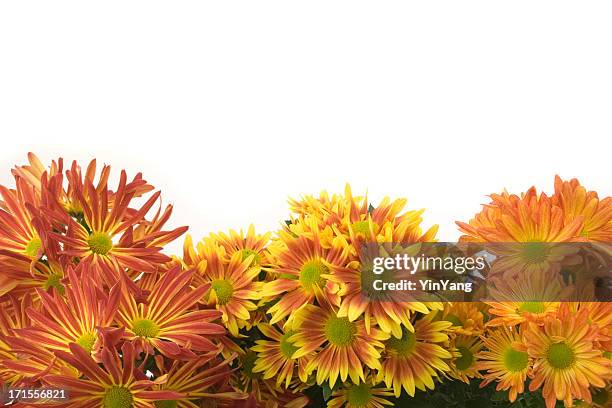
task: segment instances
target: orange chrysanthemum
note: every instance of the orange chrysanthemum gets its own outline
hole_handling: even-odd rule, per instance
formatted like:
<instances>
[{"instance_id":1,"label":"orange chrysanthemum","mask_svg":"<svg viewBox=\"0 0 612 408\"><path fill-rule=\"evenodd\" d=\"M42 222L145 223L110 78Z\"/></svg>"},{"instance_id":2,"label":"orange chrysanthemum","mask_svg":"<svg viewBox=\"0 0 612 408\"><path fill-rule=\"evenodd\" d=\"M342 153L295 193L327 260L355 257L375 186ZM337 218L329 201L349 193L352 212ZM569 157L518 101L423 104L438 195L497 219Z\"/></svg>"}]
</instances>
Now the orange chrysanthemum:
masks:
<instances>
[{"instance_id":1,"label":"orange chrysanthemum","mask_svg":"<svg viewBox=\"0 0 612 408\"><path fill-rule=\"evenodd\" d=\"M82 223L70 217L64 217L64 221L68 226L66 234L52 234L55 238L64 243L64 253L78 258L82 261L101 265L106 273L107 284L111 285L118 281L117 270L131 269L140 272L156 272L157 266L171 260L160 252L162 244L172 241L186 231L186 226L170 231L155 231L143 237L141 233L135 240L134 229L145 221L144 217L158 200L160 196L159 192L154 193L138 210L133 210L129 206L136 193L127 181L126 173L122 170L117 191L111 194L106 184L96 188L88 178L81 182L74 182L75 194L82 208Z\"/></svg>"},{"instance_id":2,"label":"orange chrysanthemum","mask_svg":"<svg viewBox=\"0 0 612 408\"><path fill-rule=\"evenodd\" d=\"M163 378L159 381L150 381L135 365L136 354L132 343L125 343L121 348L121 356L112 348L104 348L101 352L102 366L98 365L86 351L75 343L70 343L70 353L62 351L56 351L56 355L61 359L76 368L82 373L83 377L79 378L57 375L46 375L44 381L51 386L68 390L69 401L49 405L54 407L72 408L126 407L143 408L155 408L156 401L175 400L180 399L183 395L170 390L154 390L155 382L164 382Z\"/></svg>"},{"instance_id":3,"label":"orange chrysanthemum","mask_svg":"<svg viewBox=\"0 0 612 408\"><path fill-rule=\"evenodd\" d=\"M529 357L521 336L518 330L511 330L506 327L502 327L488 332L482 337L486 350L480 352L477 356L478 361L477 366L479 370L486 370L487 372L484 376L484 380L481 384L481 388L494 381L498 383L496 387L497 390L509 390L509 401L514 402L519 394L524 393L524 384L531 370L531 365Z\"/></svg>"},{"instance_id":4,"label":"orange chrysanthemum","mask_svg":"<svg viewBox=\"0 0 612 408\"><path fill-rule=\"evenodd\" d=\"M590 241L612 242L612 197L607 197L600 200L598 194L593 191L587 191L576 178L569 181L563 181L559 176L555 176L555 192L552 198L554 204L558 205L563 211L565 224L570 224L574 220L580 218L584 221L582 228L579 232L580 236Z\"/></svg>"},{"instance_id":5,"label":"orange chrysanthemum","mask_svg":"<svg viewBox=\"0 0 612 408\"><path fill-rule=\"evenodd\" d=\"M38 288L37 293L41 303L40 310L29 308L28 315L32 323L30 327L16 330L17 335L36 346L51 351L62 350L68 352L70 343L77 343L89 353L94 353L99 334L98 327L110 327L113 321L120 292L118 287L113 288L108 295L100 291L86 268L80 268L81 276L77 276L76 271L68 270L68 285L65 290L65 296L61 296L56 290L52 295Z\"/></svg>"},{"instance_id":6,"label":"orange chrysanthemum","mask_svg":"<svg viewBox=\"0 0 612 408\"><path fill-rule=\"evenodd\" d=\"M563 304L557 315L546 318L542 326L530 323L524 334L529 355L534 360L533 373L533 379L529 388L531 392L543 386L542 392L547 408L553 408L558 400L564 401L565 407L572 407L575 398L591 402L590 386L602 388L606 386L606 381L612 380L612 362L603 356L603 352L596 347L595 339L597 334L597 326L588 323L588 310L584 309L572 313L568 304Z\"/></svg>"},{"instance_id":7,"label":"orange chrysanthemum","mask_svg":"<svg viewBox=\"0 0 612 408\"><path fill-rule=\"evenodd\" d=\"M193 357L194 351L205 352L215 350L219 347L210 340L225 334L224 328L218 324L212 322L221 317L221 313L215 310L199 310L196 306L198 302L210 287L207 283L194 289L190 287L193 274L193 270L182 271L178 265L162 275L149 294L145 296L135 294L124 282L121 286L121 294L116 319L120 324L126 328L125 335L127 339L136 343L138 351L144 351L152 355L154 348L169 358L182 358Z\"/></svg>"}]
</instances>

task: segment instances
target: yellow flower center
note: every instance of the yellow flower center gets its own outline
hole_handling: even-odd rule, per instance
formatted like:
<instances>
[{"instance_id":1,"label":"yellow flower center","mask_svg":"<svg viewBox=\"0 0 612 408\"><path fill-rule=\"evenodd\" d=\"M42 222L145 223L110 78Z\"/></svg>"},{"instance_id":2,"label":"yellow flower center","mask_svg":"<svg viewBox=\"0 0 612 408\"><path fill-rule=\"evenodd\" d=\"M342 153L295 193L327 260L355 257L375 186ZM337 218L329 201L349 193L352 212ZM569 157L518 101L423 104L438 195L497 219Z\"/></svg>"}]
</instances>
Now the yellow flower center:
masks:
<instances>
[{"instance_id":1,"label":"yellow flower center","mask_svg":"<svg viewBox=\"0 0 612 408\"><path fill-rule=\"evenodd\" d=\"M257 252L253 250L248 248L245 248L240 251L242 261L244 262L248 257L253 256L253 257L252 261L250 265L251 267L253 266L260 265L261 261L261 257Z\"/></svg>"},{"instance_id":2,"label":"yellow flower center","mask_svg":"<svg viewBox=\"0 0 612 408\"><path fill-rule=\"evenodd\" d=\"M51 274L44 283L43 286L44 290L47 291L52 287L56 289L58 293L62 295L65 293L65 289L63 285L61 283L62 276L58 274Z\"/></svg>"},{"instance_id":3,"label":"yellow flower center","mask_svg":"<svg viewBox=\"0 0 612 408\"><path fill-rule=\"evenodd\" d=\"M463 326L463 324L459 318L459 317L453 314L448 314L445 319L445 320L450 322L454 325L452 326Z\"/></svg>"},{"instance_id":4,"label":"yellow flower center","mask_svg":"<svg viewBox=\"0 0 612 408\"><path fill-rule=\"evenodd\" d=\"M42 243L41 239L37 237L33 237L28 243L26 246L24 251L26 255L32 258L38 257L38 253L41 247L42 247Z\"/></svg>"},{"instance_id":5,"label":"yellow flower center","mask_svg":"<svg viewBox=\"0 0 612 408\"><path fill-rule=\"evenodd\" d=\"M414 350L416 346L416 337L414 333L404 330L402 337L399 339L392 337L385 342L385 348L395 354L399 356L406 357L410 356Z\"/></svg>"},{"instance_id":6,"label":"yellow flower center","mask_svg":"<svg viewBox=\"0 0 612 408\"><path fill-rule=\"evenodd\" d=\"M129 408L133 407L133 396L131 392L127 388L120 386L113 386L107 389L104 395L103 400L103 408Z\"/></svg>"},{"instance_id":7,"label":"yellow flower center","mask_svg":"<svg viewBox=\"0 0 612 408\"><path fill-rule=\"evenodd\" d=\"M175 408L178 406L177 401L173 400L162 400L160 401L156 401L155 403L155 407L158 408Z\"/></svg>"},{"instance_id":8,"label":"yellow flower center","mask_svg":"<svg viewBox=\"0 0 612 408\"><path fill-rule=\"evenodd\" d=\"M319 259L313 259L313 260L306 262L302 267L300 271L300 281L304 288L310 291L316 286L322 287L326 285L326 280L320 276L323 274L327 274L329 272L329 268Z\"/></svg>"},{"instance_id":9,"label":"yellow flower center","mask_svg":"<svg viewBox=\"0 0 612 408\"><path fill-rule=\"evenodd\" d=\"M132 330L136 336L148 338L155 338L159 334L160 328L156 323L151 320L147 319L138 319L132 322Z\"/></svg>"},{"instance_id":10,"label":"yellow flower center","mask_svg":"<svg viewBox=\"0 0 612 408\"><path fill-rule=\"evenodd\" d=\"M102 255L107 255L111 250L113 245L111 237L107 234L102 232L96 232L91 234L87 242L89 246L91 251L95 254Z\"/></svg>"},{"instance_id":11,"label":"yellow flower center","mask_svg":"<svg viewBox=\"0 0 612 408\"><path fill-rule=\"evenodd\" d=\"M525 369L528 365L528 354L525 352L518 351L510 347L505 352L503 357L504 359L504 364L507 369L512 372L519 372Z\"/></svg>"},{"instance_id":12,"label":"yellow flower center","mask_svg":"<svg viewBox=\"0 0 612 408\"><path fill-rule=\"evenodd\" d=\"M299 349L288 339L296 333L293 331L289 331L283 335L280 340L280 349L283 356L288 359L292 359L293 354Z\"/></svg>"},{"instance_id":13,"label":"yellow flower center","mask_svg":"<svg viewBox=\"0 0 612 408\"><path fill-rule=\"evenodd\" d=\"M521 312L527 312L535 314L543 313L545 310L545 306L542 302L529 301L521 303L518 309Z\"/></svg>"},{"instance_id":14,"label":"yellow flower center","mask_svg":"<svg viewBox=\"0 0 612 408\"><path fill-rule=\"evenodd\" d=\"M214 291L218 301L216 302L220 305L224 305L228 303L231 299L234 292L233 286L228 280L224 279L217 279L212 282L212 288Z\"/></svg>"},{"instance_id":15,"label":"yellow flower center","mask_svg":"<svg viewBox=\"0 0 612 408\"><path fill-rule=\"evenodd\" d=\"M527 242L522 245L522 249L521 254L523 259L528 263L532 263L534 264L544 262L547 258L549 254L549 248L546 243L538 242Z\"/></svg>"},{"instance_id":16,"label":"yellow flower center","mask_svg":"<svg viewBox=\"0 0 612 408\"><path fill-rule=\"evenodd\" d=\"M328 341L335 346L344 347L349 346L354 340L357 332L357 328L355 324L349 321L348 317L335 317L333 316L329 318L324 327L325 334Z\"/></svg>"},{"instance_id":17,"label":"yellow flower center","mask_svg":"<svg viewBox=\"0 0 612 408\"><path fill-rule=\"evenodd\" d=\"M457 369L464 371L471 367L474 362L474 357L472 352L466 347L458 347L458 352L462 355L456 359L455 362Z\"/></svg>"},{"instance_id":18,"label":"yellow flower center","mask_svg":"<svg viewBox=\"0 0 612 408\"><path fill-rule=\"evenodd\" d=\"M546 353L546 357L548 362L553 368L560 369L565 369L571 366L574 362L575 357L572 349L564 342L560 342L551 344Z\"/></svg>"},{"instance_id":19,"label":"yellow flower center","mask_svg":"<svg viewBox=\"0 0 612 408\"><path fill-rule=\"evenodd\" d=\"M371 387L367 384L363 383L362 384L356 385L351 386L347 391L347 401L350 407L367 407L372 397Z\"/></svg>"},{"instance_id":20,"label":"yellow flower center","mask_svg":"<svg viewBox=\"0 0 612 408\"><path fill-rule=\"evenodd\" d=\"M96 340L96 336L92 333L85 333L76 340L76 343L86 350L88 352L86 353L91 353Z\"/></svg>"}]
</instances>

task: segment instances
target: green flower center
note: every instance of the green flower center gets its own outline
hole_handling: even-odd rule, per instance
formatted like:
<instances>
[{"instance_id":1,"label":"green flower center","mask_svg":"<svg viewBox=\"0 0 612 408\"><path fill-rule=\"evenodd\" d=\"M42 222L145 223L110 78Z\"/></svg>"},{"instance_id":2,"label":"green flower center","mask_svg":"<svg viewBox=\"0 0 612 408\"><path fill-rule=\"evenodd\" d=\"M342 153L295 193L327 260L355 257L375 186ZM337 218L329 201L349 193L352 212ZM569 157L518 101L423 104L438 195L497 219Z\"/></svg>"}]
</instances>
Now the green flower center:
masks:
<instances>
[{"instance_id":1,"label":"green flower center","mask_svg":"<svg viewBox=\"0 0 612 408\"><path fill-rule=\"evenodd\" d=\"M355 222L351 225L353 230L356 234L362 234L366 236L366 237L370 237L370 226L369 221L365 220L366 221L359 221ZM375 223L372 223L373 230L375 231L377 227Z\"/></svg>"},{"instance_id":2,"label":"green flower center","mask_svg":"<svg viewBox=\"0 0 612 408\"><path fill-rule=\"evenodd\" d=\"M463 324L459 318L459 317L453 314L448 314L445 318L445 320L450 322L454 325L452 326L463 326Z\"/></svg>"},{"instance_id":3,"label":"green flower center","mask_svg":"<svg viewBox=\"0 0 612 408\"><path fill-rule=\"evenodd\" d=\"M414 350L416 346L416 337L414 333L404 330L402 337L399 339L392 337L385 342L385 348L391 351L399 356L407 357L411 355Z\"/></svg>"},{"instance_id":4,"label":"green flower center","mask_svg":"<svg viewBox=\"0 0 612 408\"><path fill-rule=\"evenodd\" d=\"M547 258L549 254L549 248L546 243L538 242L527 242L522 244L522 248L521 253L523 259L528 263L532 263L534 264L544 262Z\"/></svg>"},{"instance_id":5,"label":"green flower center","mask_svg":"<svg viewBox=\"0 0 612 408\"><path fill-rule=\"evenodd\" d=\"M261 257L257 252L253 250L248 248L245 248L240 251L242 261L244 262L248 257L253 256L252 263L248 266L255 266L260 265L261 261Z\"/></svg>"},{"instance_id":6,"label":"green flower center","mask_svg":"<svg viewBox=\"0 0 612 408\"><path fill-rule=\"evenodd\" d=\"M293 354L299 349L288 339L296 333L293 331L289 331L283 335L280 340L280 349L283 356L288 359L292 359Z\"/></svg>"},{"instance_id":7,"label":"green flower center","mask_svg":"<svg viewBox=\"0 0 612 408\"><path fill-rule=\"evenodd\" d=\"M112 386L111 388L107 389L104 395L103 402L103 408L129 408L133 407L133 396L131 392L126 388L121 386Z\"/></svg>"},{"instance_id":8,"label":"green flower center","mask_svg":"<svg viewBox=\"0 0 612 408\"><path fill-rule=\"evenodd\" d=\"M85 333L76 340L76 343L86 350L88 352L86 353L91 353L96 340L96 336L92 333Z\"/></svg>"},{"instance_id":9,"label":"green flower center","mask_svg":"<svg viewBox=\"0 0 612 408\"><path fill-rule=\"evenodd\" d=\"M233 286L228 280L222 279L217 279L212 282L212 287L218 300L218 305L224 305L228 303L231 299L234 292Z\"/></svg>"},{"instance_id":10,"label":"green flower center","mask_svg":"<svg viewBox=\"0 0 612 408\"><path fill-rule=\"evenodd\" d=\"M328 341L335 346L345 347L351 344L354 340L357 332L357 328L355 324L349 321L348 317L332 317L329 318L324 327L325 334Z\"/></svg>"},{"instance_id":11,"label":"green flower center","mask_svg":"<svg viewBox=\"0 0 612 408\"><path fill-rule=\"evenodd\" d=\"M574 360L574 353L572 349L564 342L551 344L546 353L546 357L548 362L553 368L560 369L565 369L569 367L573 364Z\"/></svg>"},{"instance_id":12,"label":"green flower center","mask_svg":"<svg viewBox=\"0 0 612 408\"><path fill-rule=\"evenodd\" d=\"M30 240L26 246L24 251L26 255L32 258L38 257L38 253L42 246L42 242L40 238L36 237L35 237Z\"/></svg>"},{"instance_id":13,"label":"green flower center","mask_svg":"<svg viewBox=\"0 0 612 408\"><path fill-rule=\"evenodd\" d=\"M456 359L455 362L457 369L464 371L471 367L474 362L474 356L472 352L466 347L460 346L457 351L462 355Z\"/></svg>"},{"instance_id":14,"label":"green flower center","mask_svg":"<svg viewBox=\"0 0 612 408\"><path fill-rule=\"evenodd\" d=\"M510 347L505 352L503 357L505 367L510 371L515 372L519 372L527 368L528 364L528 354L525 352L518 351Z\"/></svg>"},{"instance_id":15,"label":"green flower center","mask_svg":"<svg viewBox=\"0 0 612 408\"><path fill-rule=\"evenodd\" d=\"M59 294L64 295L65 291L64 287L61 283L62 276L58 274L51 274L44 283L43 286L44 290L47 291L52 287L56 289Z\"/></svg>"},{"instance_id":16,"label":"green flower center","mask_svg":"<svg viewBox=\"0 0 612 408\"><path fill-rule=\"evenodd\" d=\"M263 373L259 372L255 372L253 371L257 357L256 353L250 350L242 357L242 371L244 375L248 378L254 379L258 379L262 378Z\"/></svg>"},{"instance_id":17,"label":"green flower center","mask_svg":"<svg viewBox=\"0 0 612 408\"><path fill-rule=\"evenodd\" d=\"M326 283L325 279L320 276L329 272L329 268L319 259L315 259L305 263L302 267L300 271L300 281L304 288L310 291L314 289L315 286L323 287Z\"/></svg>"},{"instance_id":18,"label":"green flower center","mask_svg":"<svg viewBox=\"0 0 612 408\"><path fill-rule=\"evenodd\" d=\"M161 400L155 402L155 407L158 408L175 408L178 406L177 401L173 400Z\"/></svg>"},{"instance_id":19,"label":"green flower center","mask_svg":"<svg viewBox=\"0 0 612 408\"><path fill-rule=\"evenodd\" d=\"M87 241L91 251L95 254L102 255L107 255L113 247L112 239L108 234L101 232L92 233Z\"/></svg>"},{"instance_id":20,"label":"green flower center","mask_svg":"<svg viewBox=\"0 0 612 408\"><path fill-rule=\"evenodd\" d=\"M543 313L545 310L545 306L542 302L529 301L521 303L518 309L521 312L527 312L535 314Z\"/></svg>"},{"instance_id":21,"label":"green flower center","mask_svg":"<svg viewBox=\"0 0 612 408\"><path fill-rule=\"evenodd\" d=\"M347 398L348 404L352 407L367 407L369 402L371 401L372 395L371 388L368 384L362 383L363 384L355 385L351 386L347 391Z\"/></svg>"},{"instance_id":22,"label":"green flower center","mask_svg":"<svg viewBox=\"0 0 612 408\"><path fill-rule=\"evenodd\" d=\"M606 351L603 353L603 357L607 358L608 359L612 359L612 352L608 351Z\"/></svg>"},{"instance_id":23,"label":"green flower center","mask_svg":"<svg viewBox=\"0 0 612 408\"><path fill-rule=\"evenodd\" d=\"M136 336L148 338L155 338L159 334L160 328L156 323L151 320L147 319L139 319L132 322L132 330Z\"/></svg>"}]
</instances>

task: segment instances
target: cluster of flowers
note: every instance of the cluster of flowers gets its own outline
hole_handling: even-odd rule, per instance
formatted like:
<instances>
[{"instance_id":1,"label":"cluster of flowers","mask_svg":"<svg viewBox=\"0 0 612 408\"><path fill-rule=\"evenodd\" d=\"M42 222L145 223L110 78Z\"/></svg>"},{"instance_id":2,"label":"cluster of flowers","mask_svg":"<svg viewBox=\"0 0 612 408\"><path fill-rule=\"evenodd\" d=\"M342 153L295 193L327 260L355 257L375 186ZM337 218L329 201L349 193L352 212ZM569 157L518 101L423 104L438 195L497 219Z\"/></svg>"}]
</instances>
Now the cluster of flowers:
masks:
<instances>
[{"instance_id":1,"label":"cluster of flowers","mask_svg":"<svg viewBox=\"0 0 612 408\"><path fill-rule=\"evenodd\" d=\"M276 233L257 234L252 226L246 231L213 234L196 243L187 235L182 256L169 257L162 248L185 233L187 228L164 230L173 207L161 208L160 194L138 174L130 182L123 171L114 190L109 189L110 168L104 165L99 173L93 160L84 171L75 162L65 172L61 158L46 167L32 154L27 165L14 168L15 189L0 188L0 386L68 389L68 401L40 401L47 406L123 408L136 407L281 407L296 408L312 406L316 393L323 394L328 407L378 408L393 405L397 397L434 389L440 381L495 383L513 402L519 394L540 389L549 408L561 400L567 406L603 406L612 380L612 304L591 302L497 302L493 303L387 302L363 296L359 250L367 242L435 242L437 227L422 231L422 211L405 211L406 200L385 198L375 207L366 196L354 196L348 186L342 195L305 196L290 202L291 216ZM523 242L612 241L612 198L600 199L577 182L556 180L554 195L537 194L533 188L523 195L497 194L470 223L458 223L466 242ZM535 260L541 270L547 259ZM20 401L13 406L33 406Z\"/></svg>"}]
</instances>

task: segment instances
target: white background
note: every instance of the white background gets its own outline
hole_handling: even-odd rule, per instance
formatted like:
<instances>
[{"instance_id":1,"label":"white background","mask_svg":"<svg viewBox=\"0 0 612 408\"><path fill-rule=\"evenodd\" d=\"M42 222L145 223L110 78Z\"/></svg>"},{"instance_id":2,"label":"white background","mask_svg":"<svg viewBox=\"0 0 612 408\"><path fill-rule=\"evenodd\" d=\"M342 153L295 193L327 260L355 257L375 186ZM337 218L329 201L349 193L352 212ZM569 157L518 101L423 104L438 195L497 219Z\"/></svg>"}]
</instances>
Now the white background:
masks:
<instances>
[{"instance_id":1,"label":"white background","mask_svg":"<svg viewBox=\"0 0 612 408\"><path fill-rule=\"evenodd\" d=\"M534 184L550 192L555 173L567 178L575 177L602 195L610 195L610 140L612 122L612 2L523 1L282 1L168 2L4 1L0 3L0 89L1 183L10 183L9 169L31 150L46 160L59 156L83 161L95 157L119 170L144 171L145 178L163 190L165 201L175 203L174 225L189 224L196 238L213 231L244 227L252 222L260 229L274 229L287 214L286 197L323 190L341 192L346 181L378 202L383 195L408 197L410 208L426 207L425 224L440 223L440 239L452 240L459 236L453 221L470 219L489 194L506 188L519 193Z\"/></svg>"}]
</instances>

